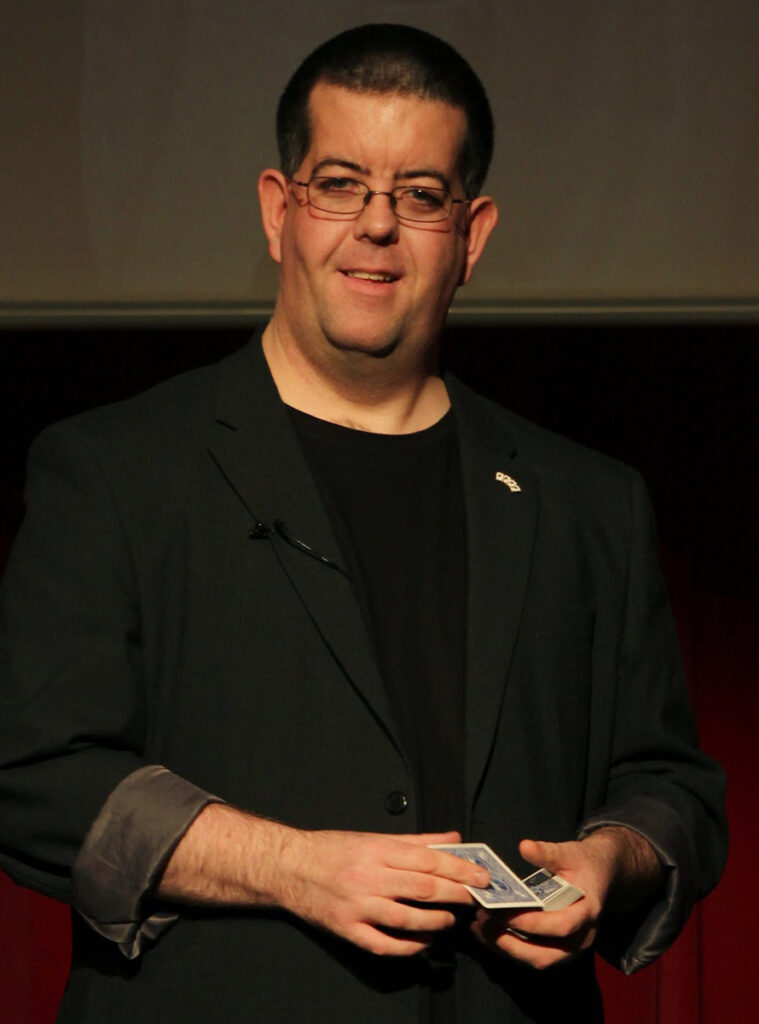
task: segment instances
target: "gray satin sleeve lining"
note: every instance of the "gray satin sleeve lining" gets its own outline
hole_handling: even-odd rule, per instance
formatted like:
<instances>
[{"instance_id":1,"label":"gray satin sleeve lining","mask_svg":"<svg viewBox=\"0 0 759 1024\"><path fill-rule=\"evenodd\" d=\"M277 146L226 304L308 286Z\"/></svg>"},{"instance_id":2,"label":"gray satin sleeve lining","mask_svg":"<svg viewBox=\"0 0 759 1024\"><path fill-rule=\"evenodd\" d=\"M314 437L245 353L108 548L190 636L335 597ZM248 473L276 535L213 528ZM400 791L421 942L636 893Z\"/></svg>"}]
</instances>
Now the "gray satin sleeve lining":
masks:
<instances>
[{"instance_id":1,"label":"gray satin sleeve lining","mask_svg":"<svg viewBox=\"0 0 759 1024\"><path fill-rule=\"evenodd\" d=\"M651 844L665 872L665 890L661 900L651 907L643 908L640 914L623 914L610 916L601 930L598 946L602 955L629 975L651 962L670 946L687 920L695 899L695 878L692 845L680 816L667 804L648 796L639 796L614 806L603 807L584 823L579 834L579 839L602 827L610 825L624 826L640 834Z\"/></svg>"},{"instance_id":2,"label":"gray satin sleeve lining","mask_svg":"<svg viewBox=\"0 0 759 1024\"><path fill-rule=\"evenodd\" d=\"M113 790L91 827L72 867L73 906L95 931L116 943L127 958L132 959L138 956L146 942L153 941L179 917L178 913L162 910L145 914L143 903L182 836L203 808L210 803L222 801L159 765L151 765L132 772Z\"/></svg>"}]
</instances>

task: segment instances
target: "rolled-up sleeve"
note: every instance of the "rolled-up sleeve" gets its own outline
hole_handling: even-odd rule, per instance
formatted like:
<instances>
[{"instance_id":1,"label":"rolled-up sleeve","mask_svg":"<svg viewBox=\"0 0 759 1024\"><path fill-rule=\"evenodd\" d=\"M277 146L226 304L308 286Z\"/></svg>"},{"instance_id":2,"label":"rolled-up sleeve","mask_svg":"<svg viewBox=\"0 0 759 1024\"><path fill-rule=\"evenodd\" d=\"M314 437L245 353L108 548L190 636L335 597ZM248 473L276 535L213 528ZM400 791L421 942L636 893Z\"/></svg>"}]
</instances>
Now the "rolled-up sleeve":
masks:
<instances>
[{"instance_id":1,"label":"rolled-up sleeve","mask_svg":"<svg viewBox=\"0 0 759 1024\"><path fill-rule=\"evenodd\" d=\"M94 930L116 943L127 958L137 957L147 942L153 941L177 919L179 913L150 907L150 897L176 845L203 808L219 799L161 766L151 765L137 770L122 781L108 798L85 838L72 869L72 904Z\"/></svg>"},{"instance_id":2,"label":"rolled-up sleeve","mask_svg":"<svg viewBox=\"0 0 759 1024\"><path fill-rule=\"evenodd\" d=\"M648 841L656 854L664 874L664 887L656 901L635 913L608 915L599 942L599 951L609 960L629 975L650 963L668 949L686 922L695 898L695 881L691 845L684 826L677 813L661 801L644 796L633 798L616 808L601 809L583 825L578 838L582 839L598 829L608 826L622 826L636 832Z\"/></svg>"}]
</instances>

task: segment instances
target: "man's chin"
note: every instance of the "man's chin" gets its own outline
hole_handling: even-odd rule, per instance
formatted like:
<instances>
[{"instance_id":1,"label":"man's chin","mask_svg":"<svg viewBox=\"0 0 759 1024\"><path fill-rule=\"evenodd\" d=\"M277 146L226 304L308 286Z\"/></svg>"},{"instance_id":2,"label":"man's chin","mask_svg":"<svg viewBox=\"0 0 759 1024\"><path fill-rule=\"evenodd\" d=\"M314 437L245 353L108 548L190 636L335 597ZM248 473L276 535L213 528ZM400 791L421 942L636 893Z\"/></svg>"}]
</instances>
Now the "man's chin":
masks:
<instances>
[{"instance_id":1,"label":"man's chin","mask_svg":"<svg viewBox=\"0 0 759 1024\"><path fill-rule=\"evenodd\" d=\"M380 360L388 358L400 347L400 336L370 338L362 337L358 338L343 334L336 334L332 336L327 334L327 339L332 347L338 351L345 354L346 358L355 355L357 359L364 357L369 360L375 359Z\"/></svg>"}]
</instances>

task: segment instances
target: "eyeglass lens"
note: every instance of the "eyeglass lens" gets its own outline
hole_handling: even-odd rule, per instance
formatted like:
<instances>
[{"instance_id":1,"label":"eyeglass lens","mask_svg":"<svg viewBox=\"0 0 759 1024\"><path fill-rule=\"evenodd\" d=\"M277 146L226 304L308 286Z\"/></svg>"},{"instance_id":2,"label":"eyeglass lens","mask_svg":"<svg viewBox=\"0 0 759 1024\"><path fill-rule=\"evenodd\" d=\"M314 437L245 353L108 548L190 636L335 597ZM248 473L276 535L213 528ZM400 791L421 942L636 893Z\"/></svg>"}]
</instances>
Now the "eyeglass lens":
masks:
<instances>
[{"instance_id":1,"label":"eyeglass lens","mask_svg":"<svg viewBox=\"0 0 759 1024\"><path fill-rule=\"evenodd\" d=\"M386 195L390 197L397 216L410 220L431 221L446 219L452 207L452 198L447 189L423 186L398 186L390 192L371 190L365 183L349 178L319 176L311 179L307 184L308 202L321 211L348 215L360 213L375 195Z\"/></svg>"}]
</instances>

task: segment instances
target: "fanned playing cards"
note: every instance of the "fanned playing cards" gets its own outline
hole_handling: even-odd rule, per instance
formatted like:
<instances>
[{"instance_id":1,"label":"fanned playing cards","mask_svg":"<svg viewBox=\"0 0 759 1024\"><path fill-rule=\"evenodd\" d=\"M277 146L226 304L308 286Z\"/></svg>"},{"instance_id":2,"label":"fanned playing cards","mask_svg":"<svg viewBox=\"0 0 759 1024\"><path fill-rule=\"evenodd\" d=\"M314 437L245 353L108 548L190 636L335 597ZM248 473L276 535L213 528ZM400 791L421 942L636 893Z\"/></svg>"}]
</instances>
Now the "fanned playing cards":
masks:
<instances>
[{"instance_id":1,"label":"fanned playing cards","mask_svg":"<svg viewBox=\"0 0 759 1024\"><path fill-rule=\"evenodd\" d=\"M559 910L569 906L585 895L583 890L564 879L544 869L539 869L524 879L520 879L485 843L435 844L430 848L444 851L479 865L487 869L490 875L490 885L485 888L466 886L471 895L484 907L491 910L504 909L534 909Z\"/></svg>"}]
</instances>

